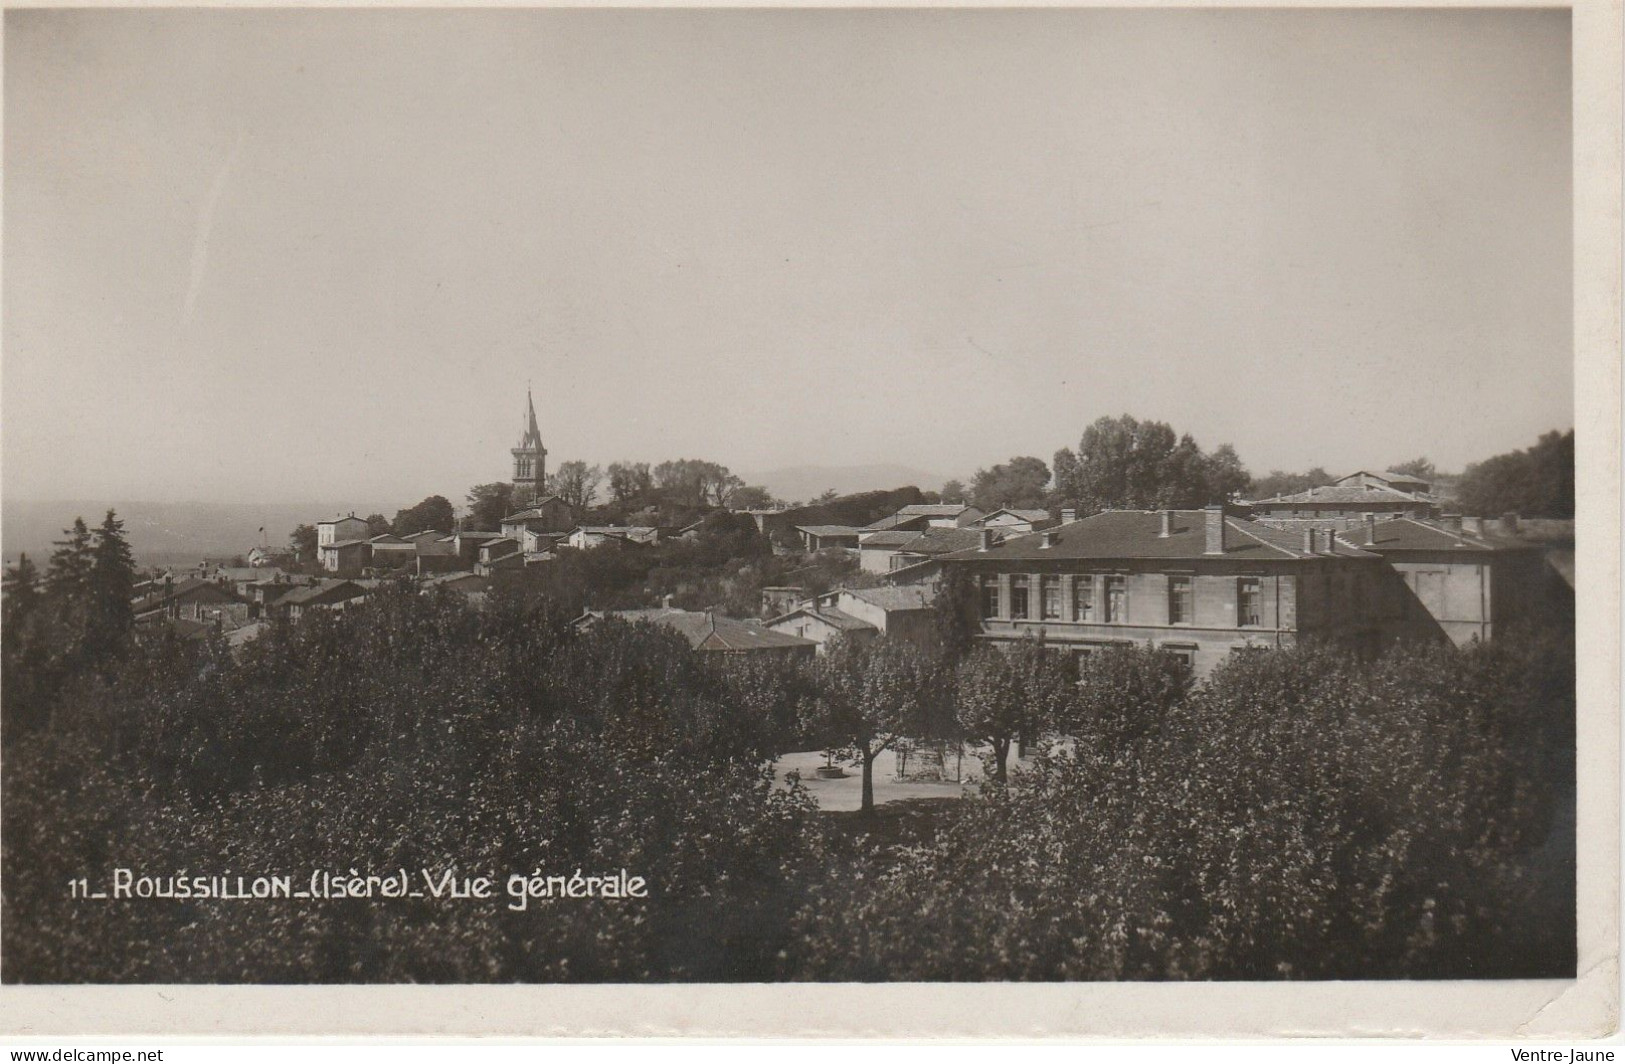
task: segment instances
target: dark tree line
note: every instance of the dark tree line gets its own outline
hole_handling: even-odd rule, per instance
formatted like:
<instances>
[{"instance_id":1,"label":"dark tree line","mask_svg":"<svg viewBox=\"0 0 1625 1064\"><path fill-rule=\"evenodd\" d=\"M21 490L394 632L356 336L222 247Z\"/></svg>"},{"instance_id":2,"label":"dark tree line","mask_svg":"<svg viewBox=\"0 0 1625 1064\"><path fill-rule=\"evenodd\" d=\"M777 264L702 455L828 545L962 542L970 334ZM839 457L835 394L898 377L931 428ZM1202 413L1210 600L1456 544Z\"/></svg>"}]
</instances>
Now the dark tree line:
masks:
<instances>
[{"instance_id":1,"label":"dark tree line","mask_svg":"<svg viewBox=\"0 0 1625 1064\"><path fill-rule=\"evenodd\" d=\"M79 517L56 544L43 575L25 552L4 574L3 616L0 620L0 647L3 651L4 681L0 686L7 741L43 725L59 692L78 676L113 669L128 650L134 623L132 601L136 572L133 556L116 513L109 508L100 526L93 530Z\"/></svg>"}]
</instances>

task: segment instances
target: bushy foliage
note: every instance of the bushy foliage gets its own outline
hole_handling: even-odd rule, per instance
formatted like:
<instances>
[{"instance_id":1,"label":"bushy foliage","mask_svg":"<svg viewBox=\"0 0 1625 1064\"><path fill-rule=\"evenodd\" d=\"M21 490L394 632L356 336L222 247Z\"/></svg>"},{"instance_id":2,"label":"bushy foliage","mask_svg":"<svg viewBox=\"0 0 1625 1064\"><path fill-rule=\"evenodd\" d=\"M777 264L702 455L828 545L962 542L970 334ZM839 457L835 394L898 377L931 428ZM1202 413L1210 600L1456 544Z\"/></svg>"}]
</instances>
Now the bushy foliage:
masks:
<instances>
[{"instance_id":1,"label":"bushy foliage","mask_svg":"<svg viewBox=\"0 0 1625 1064\"><path fill-rule=\"evenodd\" d=\"M762 979L771 975L798 898L790 868L818 846L810 802L793 790L775 789L765 765L781 741L784 712L763 689L777 678L709 665L676 636L649 628L607 623L581 635L544 604L502 596L486 611L470 611L452 598L385 593L355 612L275 630L234 658L219 644L150 643L108 682L86 682L59 711L51 729L27 738L6 765L6 979L25 981L375 981ZM625 868L649 881L649 898L616 902L543 899L516 913L497 901L398 900L393 902L69 901L64 887L72 877L105 877L118 865L157 874L246 873L455 868L461 876L528 872L597 874ZM742 705L769 715L741 720Z\"/></svg>"},{"instance_id":2,"label":"bushy foliage","mask_svg":"<svg viewBox=\"0 0 1625 1064\"><path fill-rule=\"evenodd\" d=\"M1137 509L1192 508L1223 501L1247 489L1251 481L1232 446L1222 444L1212 455L1205 454L1189 435L1177 435L1167 423L1140 420L1126 415L1099 418L1084 430L1077 449L1063 448L1053 456L1054 496L1058 503L1081 508L1086 512L1117 508Z\"/></svg>"},{"instance_id":3,"label":"bushy foliage","mask_svg":"<svg viewBox=\"0 0 1625 1064\"><path fill-rule=\"evenodd\" d=\"M1007 787L988 789L929 844L909 850L876 876L828 879L800 918L792 967L802 976L825 979L1229 979L1511 976L1573 972L1573 897L1560 889L1573 853L1550 834L1559 803L1572 801L1572 751L1563 722L1573 705L1571 649L1539 645L1416 650L1365 665L1316 647L1240 656L1139 735L1098 713L1074 725L1072 742L1046 754Z\"/></svg>"},{"instance_id":4,"label":"bushy foliage","mask_svg":"<svg viewBox=\"0 0 1625 1064\"><path fill-rule=\"evenodd\" d=\"M1457 486L1458 503L1463 511L1478 515L1495 516L1508 512L1534 517L1573 518L1575 511L1575 431L1565 433L1552 432L1544 433L1533 447L1496 456L1468 467Z\"/></svg>"}]
</instances>

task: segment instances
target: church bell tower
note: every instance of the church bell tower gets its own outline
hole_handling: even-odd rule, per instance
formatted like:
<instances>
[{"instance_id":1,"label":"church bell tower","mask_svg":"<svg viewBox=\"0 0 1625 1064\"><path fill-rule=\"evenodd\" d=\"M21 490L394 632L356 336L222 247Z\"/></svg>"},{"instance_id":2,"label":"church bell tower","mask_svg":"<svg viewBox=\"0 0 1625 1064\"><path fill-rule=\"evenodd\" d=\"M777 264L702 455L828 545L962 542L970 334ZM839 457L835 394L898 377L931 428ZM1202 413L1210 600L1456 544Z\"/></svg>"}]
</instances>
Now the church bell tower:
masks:
<instances>
[{"instance_id":1,"label":"church bell tower","mask_svg":"<svg viewBox=\"0 0 1625 1064\"><path fill-rule=\"evenodd\" d=\"M515 505L528 503L545 493L546 477L545 459L547 453L540 436L536 414L530 392L527 387L527 413L526 424L518 445L511 450L513 458L513 474L512 479Z\"/></svg>"}]
</instances>

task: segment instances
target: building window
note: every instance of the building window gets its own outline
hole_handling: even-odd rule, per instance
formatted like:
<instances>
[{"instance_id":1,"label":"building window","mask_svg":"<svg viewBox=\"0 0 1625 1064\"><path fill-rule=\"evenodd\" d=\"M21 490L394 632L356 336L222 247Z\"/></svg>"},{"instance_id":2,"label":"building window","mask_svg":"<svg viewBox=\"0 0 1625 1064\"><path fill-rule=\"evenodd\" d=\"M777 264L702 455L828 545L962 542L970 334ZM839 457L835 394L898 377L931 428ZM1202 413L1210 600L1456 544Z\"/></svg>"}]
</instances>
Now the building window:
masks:
<instances>
[{"instance_id":1,"label":"building window","mask_svg":"<svg viewBox=\"0 0 1625 1064\"><path fill-rule=\"evenodd\" d=\"M1094 620L1094 585L1092 576L1079 576L1074 578L1074 619L1080 622Z\"/></svg>"},{"instance_id":2,"label":"building window","mask_svg":"<svg viewBox=\"0 0 1625 1064\"><path fill-rule=\"evenodd\" d=\"M1041 580L1041 614L1044 619L1060 619L1062 615L1062 605L1060 581L1059 576L1043 576Z\"/></svg>"},{"instance_id":3,"label":"building window","mask_svg":"<svg viewBox=\"0 0 1625 1064\"><path fill-rule=\"evenodd\" d=\"M1194 669L1197 646L1185 644L1163 644L1161 648L1174 656L1188 669Z\"/></svg>"},{"instance_id":4,"label":"building window","mask_svg":"<svg viewBox=\"0 0 1625 1064\"><path fill-rule=\"evenodd\" d=\"M1168 591L1168 607L1169 623L1173 625L1192 624L1192 577L1180 575L1169 576Z\"/></svg>"},{"instance_id":5,"label":"building window","mask_svg":"<svg viewBox=\"0 0 1625 1064\"><path fill-rule=\"evenodd\" d=\"M1010 619L1020 620L1029 618L1029 578L1025 576L1015 576L1011 578L1010 595Z\"/></svg>"},{"instance_id":6,"label":"building window","mask_svg":"<svg viewBox=\"0 0 1625 1064\"><path fill-rule=\"evenodd\" d=\"M1127 619L1126 600L1126 578L1122 576L1106 576L1104 580L1104 612L1102 620L1107 623L1125 623Z\"/></svg>"},{"instance_id":7,"label":"building window","mask_svg":"<svg viewBox=\"0 0 1625 1064\"><path fill-rule=\"evenodd\" d=\"M1262 592L1260 579L1255 577L1243 577L1238 580L1238 625L1244 627L1256 627L1262 625Z\"/></svg>"},{"instance_id":8,"label":"building window","mask_svg":"<svg viewBox=\"0 0 1625 1064\"><path fill-rule=\"evenodd\" d=\"M982 618L987 619L999 617L1000 598L998 581L997 577L989 576L983 578L982 591Z\"/></svg>"}]
</instances>

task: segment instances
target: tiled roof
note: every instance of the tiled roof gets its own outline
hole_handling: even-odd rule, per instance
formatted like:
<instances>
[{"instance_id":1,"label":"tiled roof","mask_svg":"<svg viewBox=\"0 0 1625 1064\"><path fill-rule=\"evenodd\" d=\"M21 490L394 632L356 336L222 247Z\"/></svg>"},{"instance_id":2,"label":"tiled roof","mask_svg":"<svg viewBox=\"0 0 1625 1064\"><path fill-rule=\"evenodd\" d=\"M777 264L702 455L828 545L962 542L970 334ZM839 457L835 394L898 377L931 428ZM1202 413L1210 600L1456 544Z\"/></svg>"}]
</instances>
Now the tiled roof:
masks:
<instances>
[{"instance_id":1,"label":"tiled roof","mask_svg":"<svg viewBox=\"0 0 1625 1064\"><path fill-rule=\"evenodd\" d=\"M1383 503L1431 501L1428 496L1403 492L1384 486L1331 485L1312 488L1308 490L1255 501L1252 505L1329 503L1334 504Z\"/></svg>"},{"instance_id":2,"label":"tiled roof","mask_svg":"<svg viewBox=\"0 0 1625 1064\"><path fill-rule=\"evenodd\" d=\"M351 581L338 581L299 588L282 597L278 604L284 606L322 604L358 597L366 593L366 589Z\"/></svg>"},{"instance_id":3,"label":"tiled roof","mask_svg":"<svg viewBox=\"0 0 1625 1064\"><path fill-rule=\"evenodd\" d=\"M902 586L885 586L869 588L842 588L841 591L870 604L888 611L918 610L931 608L936 597L935 586L906 585Z\"/></svg>"},{"instance_id":4,"label":"tiled roof","mask_svg":"<svg viewBox=\"0 0 1625 1064\"><path fill-rule=\"evenodd\" d=\"M973 528L934 528L915 533L908 541L900 546L899 550L905 553L929 555L940 555L980 546L982 530ZM995 541L999 535L995 530Z\"/></svg>"},{"instance_id":5,"label":"tiled roof","mask_svg":"<svg viewBox=\"0 0 1625 1064\"><path fill-rule=\"evenodd\" d=\"M447 534L438 530L430 529L404 535L402 539L406 541L413 542L430 537L441 538Z\"/></svg>"},{"instance_id":6,"label":"tiled roof","mask_svg":"<svg viewBox=\"0 0 1625 1064\"><path fill-rule=\"evenodd\" d=\"M808 525L806 526L796 526L797 530L821 537L850 536L854 537L867 529L843 525Z\"/></svg>"},{"instance_id":7,"label":"tiled roof","mask_svg":"<svg viewBox=\"0 0 1625 1064\"><path fill-rule=\"evenodd\" d=\"M563 502L556 496L548 496L533 501L531 507L503 518L503 523L527 520L545 519L550 516L541 509L543 505L556 502Z\"/></svg>"},{"instance_id":8,"label":"tiled roof","mask_svg":"<svg viewBox=\"0 0 1625 1064\"><path fill-rule=\"evenodd\" d=\"M1340 539L1363 549L1380 553L1395 550L1456 550L1485 552L1530 549L1530 545L1515 541L1498 540L1488 537L1456 532L1432 523L1406 518L1375 522L1375 542L1366 546L1366 528L1358 527L1338 533Z\"/></svg>"},{"instance_id":9,"label":"tiled roof","mask_svg":"<svg viewBox=\"0 0 1625 1064\"><path fill-rule=\"evenodd\" d=\"M919 533L915 531L887 531L867 532L861 535L859 539L860 548L882 548L899 547L916 537Z\"/></svg>"},{"instance_id":10,"label":"tiled roof","mask_svg":"<svg viewBox=\"0 0 1625 1064\"><path fill-rule=\"evenodd\" d=\"M1384 471L1376 472L1369 470L1357 470L1336 479L1336 483L1340 484L1359 476L1370 476L1394 483L1405 483L1428 484L1426 480L1415 475L1398 473L1393 471Z\"/></svg>"},{"instance_id":11,"label":"tiled roof","mask_svg":"<svg viewBox=\"0 0 1625 1064\"><path fill-rule=\"evenodd\" d=\"M1160 536L1162 513L1154 511L1107 511L1043 532L1008 538L984 551L974 547L943 556L945 561L967 561L979 559L1126 559L1189 560L1220 557L1238 560L1287 560L1320 557L1303 551L1303 537L1235 517L1226 516L1226 549L1222 555L1206 554L1206 511L1181 510L1172 512L1172 534ZM1339 541L1334 549L1340 557L1375 557ZM1054 546L1042 546L1047 537L1054 537Z\"/></svg>"},{"instance_id":12,"label":"tiled roof","mask_svg":"<svg viewBox=\"0 0 1625 1064\"><path fill-rule=\"evenodd\" d=\"M369 541L365 539L344 539L325 544L320 545L320 550L333 550L358 546L365 546L369 545Z\"/></svg>"},{"instance_id":13,"label":"tiled roof","mask_svg":"<svg viewBox=\"0 0 1625 1064\"><path fill-rule=\"evenodd\" d=\"M866 530L879 531L890 531L903 525L916 524L929 519L929 515L896 513L880 519L864 526Z\"/></svg>"},{"instance_id":14,"label":"tiled roof","mask_svg":"<svg viewBox=\"0 0 1625 1064\"><path fill-rule=\"evenodd\" d=\"M405 542L402 538L391 533L384 533L372 537L366 541L375 544L384 544L397 545Z\"/></svg>"},{"instance_id":15,"label":"tiled roof","mask_svg":"<svg viewBox=\"0 0 1625 1064\"><path fill-rule=\"evenodd\" d=\"M760 625L720 615L712 611L691 611L663 608L633 610L607 611L591 615L616 617L631 622L645 621L673 629L685 637L695 650L732 650L782 649L816 646L814 641L770 630Z\"/></svg>"},{"instance_id":16,"label":"tiled roof","mask_svg":"<svg viewBox=\"0 0 1625 1064\"><path fill-rule=\"evenodd\" d=\"M903 507L898 511L898 515L924 516L931 517L955 517L972 508L966 504L912 504Z\"/></svg>"},{"instance_id":17,"label":"tiled roof","mask_svg":"<svg viewBox=\"0 0 1625 1064\"><path fill-rule=\"evenodd\" d=\"M787 612L770 620L767 624L774 625L798 615L803 615L815 618L841 631L874 630L874 625L837 608L807 604Z\"/></svg>"},{"instance_id":18,"label":"tiled roof","mask_svg":"<svg viewBox=\"0 0 1625 1064\"><path fill-rule=\"evenodd\" d=\"M1052 516L1047 509L1021 509L1005 507L994 511L985 516L984 521L1002 514L1011 514L1023 520L1034 522L1048 520Z\"/></svg>"}]
</instances>

